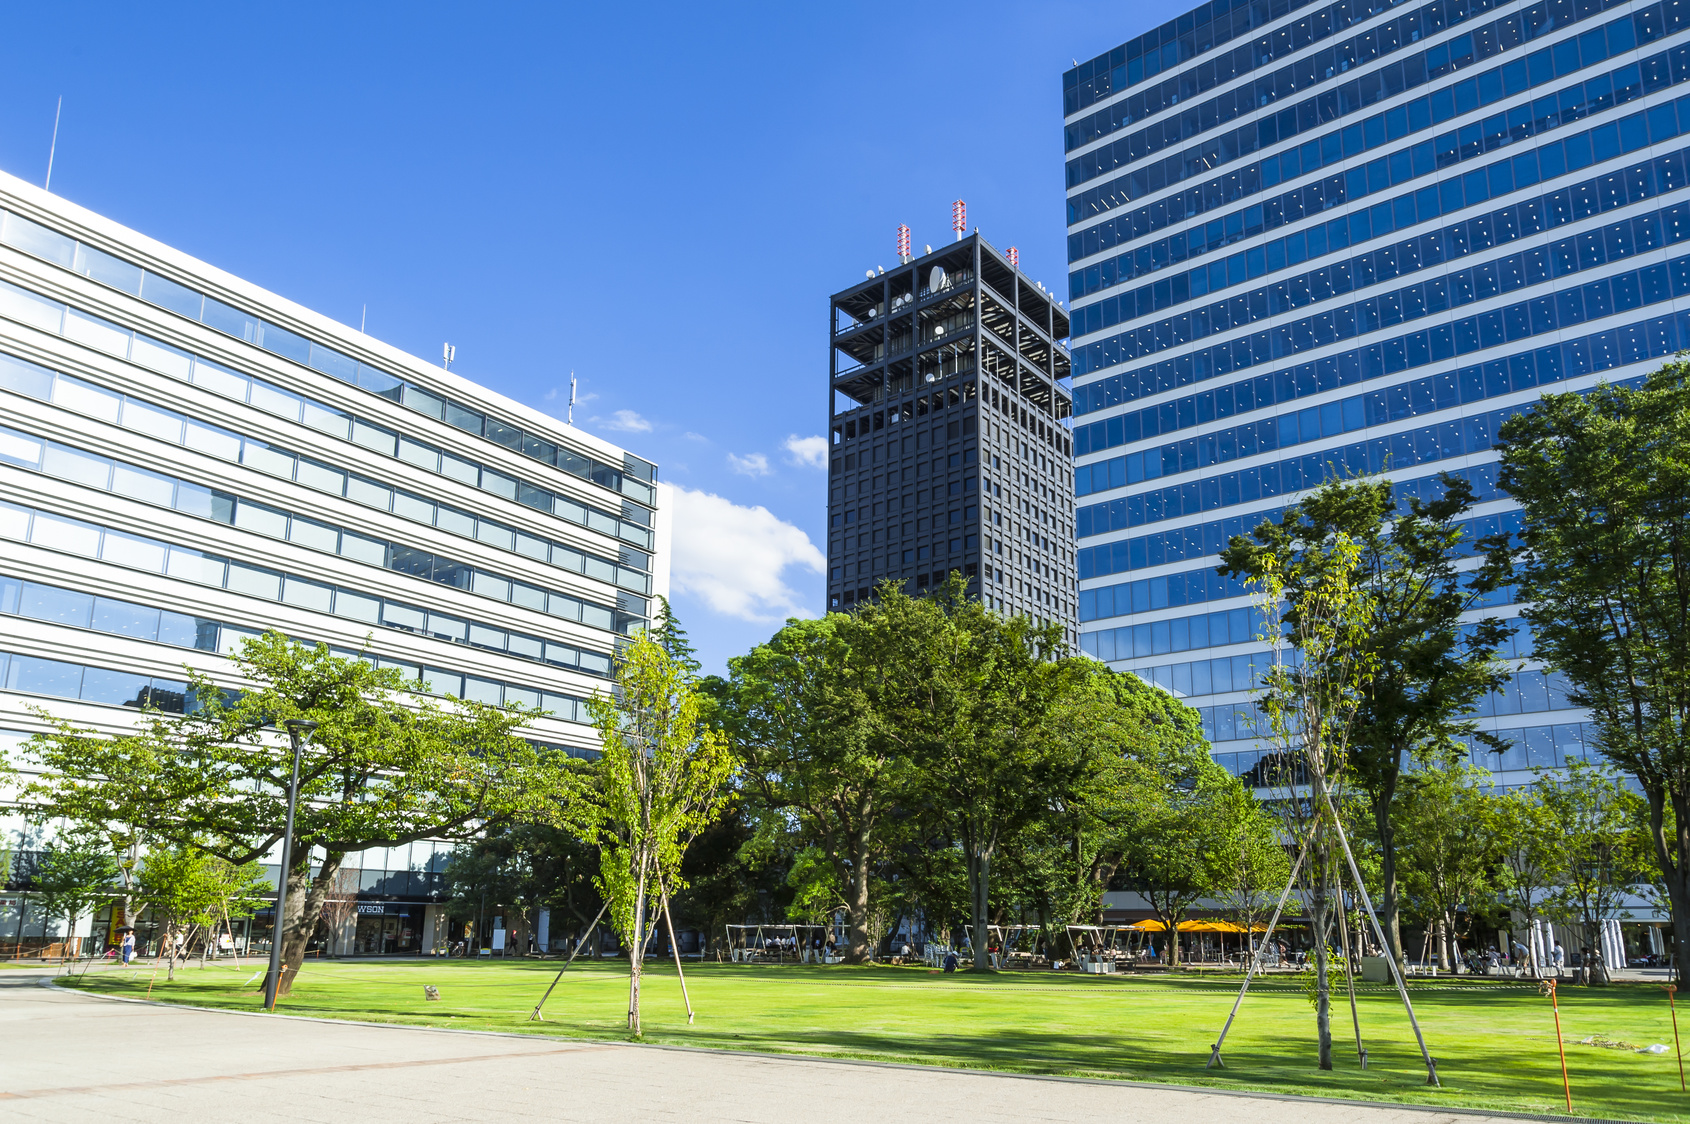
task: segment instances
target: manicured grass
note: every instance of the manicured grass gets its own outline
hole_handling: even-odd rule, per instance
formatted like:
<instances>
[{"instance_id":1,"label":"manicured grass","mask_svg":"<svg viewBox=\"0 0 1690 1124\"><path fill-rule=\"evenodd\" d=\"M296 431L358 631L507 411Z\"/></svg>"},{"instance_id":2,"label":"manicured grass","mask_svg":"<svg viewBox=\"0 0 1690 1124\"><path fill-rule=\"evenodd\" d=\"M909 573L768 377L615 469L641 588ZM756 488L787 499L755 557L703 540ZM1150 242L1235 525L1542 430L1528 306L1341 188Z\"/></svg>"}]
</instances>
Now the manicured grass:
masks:
<instances>
[{"instance_id":1,"label":"manicured grass","mask_svg":"<svg viewBox=\"0 0 1690 1124\"><path fill-rule=\"evenodd\" d=\"M649 971L645 991L645 1037L648 1042L1125 1079L1541 1113L1564 1113L1551 1009L1532 986L1513 982L1424 981L1411 992L1445 1087L1432 1090L1395 992L1369 984L1358 999L1370 1068L1359 1069L1346 999L1333 1005L1335 1072L1323 1074L1314 1065L1313 1012L1297 981L1278 976L1255 985L1227 1042L1225 1070L1205 1070L1204 1062L1236 992L1238 977L1085 977L1064 973L934 974L921 969L707 965L688 968L687 979L699 1020L689 1028L672 966ZM289 1014L622 1040L627 987L625 965L579 963L563 976L539 1024L526 1018L557 969L557 962L398 961L309 962L282 1008ZM1690 1095L1681 1094L1666 996L1656 985L1617 985L1598 989L1562 988L1561 1012L1576 1115L1690 1122ZM144 970L96 969L74 985L107 993L153 998L212 1007L256 1010L255 961L240 967L180 968L173 984ZM1577 1043L1592 1034L1640 1046L1665 1043L1664 1057ZM425 1002L425 984L439 986L442 1002Z\"/></svg>"}]
</instances>

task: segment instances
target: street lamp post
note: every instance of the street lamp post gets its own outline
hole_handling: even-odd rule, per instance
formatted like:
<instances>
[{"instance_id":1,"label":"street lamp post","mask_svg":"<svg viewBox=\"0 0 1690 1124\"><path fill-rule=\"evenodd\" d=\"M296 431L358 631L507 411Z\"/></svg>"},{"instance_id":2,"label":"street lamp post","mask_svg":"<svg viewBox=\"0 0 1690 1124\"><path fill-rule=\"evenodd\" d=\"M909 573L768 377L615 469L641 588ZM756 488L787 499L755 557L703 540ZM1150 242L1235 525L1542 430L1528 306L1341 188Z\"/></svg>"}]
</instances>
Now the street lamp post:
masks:
<instances>
[{"instance_id":1,"label":"street lamp post","mask_svg":"<svg viewBox=\"0 0 1690 1124\"><path fill-rule=\"evenodd\" d=\"M303 745L317 729L318 723L302 719L289 719L284 724L292 745L292 767L287 803L285 831L282 840L281 865L278 881L278 894L272 933L272 944L268 977L265 994L265 1009L273 1012L278 992L281 966L282 924L285 913L289 872L291 864L291 846L295 819L300 761Z\"/></svg>"}]
</instances>

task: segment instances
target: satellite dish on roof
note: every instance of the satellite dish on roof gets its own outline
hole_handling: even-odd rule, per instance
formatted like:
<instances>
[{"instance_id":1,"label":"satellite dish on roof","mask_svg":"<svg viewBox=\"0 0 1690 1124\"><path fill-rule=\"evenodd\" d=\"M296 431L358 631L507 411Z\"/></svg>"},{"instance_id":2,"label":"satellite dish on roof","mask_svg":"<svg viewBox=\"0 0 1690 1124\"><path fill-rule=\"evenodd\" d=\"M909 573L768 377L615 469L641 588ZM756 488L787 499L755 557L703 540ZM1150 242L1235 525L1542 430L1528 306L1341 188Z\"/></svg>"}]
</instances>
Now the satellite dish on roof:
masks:
<instances>
[{"instance_id":1,"label":"satellite dish on roof","mask_svg":"<svg viewBox=\"0 0 1690 1124\"><path fill-rule=\"evenodd\" d=\"M947 281L947 276L945 271L941 266L935 265L930 272L928 288L935 291L944 287Z\"/></svg>"}]
</instances>

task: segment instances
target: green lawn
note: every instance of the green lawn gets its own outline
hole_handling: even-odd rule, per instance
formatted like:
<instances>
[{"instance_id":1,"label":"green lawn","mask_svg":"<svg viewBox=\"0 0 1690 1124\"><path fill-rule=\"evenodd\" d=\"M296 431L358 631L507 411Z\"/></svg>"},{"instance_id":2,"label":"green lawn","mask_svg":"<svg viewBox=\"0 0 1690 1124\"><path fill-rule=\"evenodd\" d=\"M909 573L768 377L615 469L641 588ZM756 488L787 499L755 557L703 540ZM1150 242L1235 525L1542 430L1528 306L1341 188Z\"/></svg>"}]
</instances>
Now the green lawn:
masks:
<instances>
[{"instance_id":1,"label":"green lawn","mask_svg":"<svg viewBox=\"0 0 1690 1124\"><path fill-rule=\"evenodd\" d=\"M918 969L759 967L728 965L689 967L688 980L699 1021L689 1028L672 966L650 972L645 993L646 1040L657 1043L860 1058L1535 1112L1564 1112L1550 1005L1528 986L1460 981L1419 983L1411 992L1445 1085L1430 1088L1395 992L1370 985L1358 1002L1371 1066L1358 1068L1347 1002L1334 1003L1336 1071L1322 1075L1313 1064L1313 1012L1296 981L1276 977L1254 986L1227 1044L1225 1071L1203 1068L1236 990L1238 978L1104 978L1046 973L944 976ZM566 973L547 1006L544 1024L525 1021L557 964L427 960L309 963L283 1007L288 1014L609 1039L625 1039L626 968L579 964ZM1665 993L1654 985L1618 985L1603 989L1562 988L1561 1012L1576 1115L1690 1121L1690 1095L1680 1093L1676 1059L1577 1043L1592 1034L1639 1046L1674 1042ZM253 1011L259 1000L248 980L261 965L249 961L242 966L181 969L172 984L150 970L96 969L76 985L113 994L140 995L153 983L152 999ZM439 986L442 1002L425 1002L424 984Z\"/></svg>"}]
</instances>

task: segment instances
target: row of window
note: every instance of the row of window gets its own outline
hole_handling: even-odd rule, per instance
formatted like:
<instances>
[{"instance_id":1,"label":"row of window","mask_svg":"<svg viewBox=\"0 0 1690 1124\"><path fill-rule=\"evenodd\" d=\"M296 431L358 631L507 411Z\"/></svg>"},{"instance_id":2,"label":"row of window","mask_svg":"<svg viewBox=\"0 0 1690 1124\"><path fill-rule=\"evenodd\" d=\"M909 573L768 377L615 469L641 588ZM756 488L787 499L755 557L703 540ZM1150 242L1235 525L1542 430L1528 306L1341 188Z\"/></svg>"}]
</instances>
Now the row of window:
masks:
<instances>
[{"instance_id":1,"label":"row of window","mask_svg":"<svg viewBox=\"0 0 1690 1124\"><path fill-rule=\"evenodd\" d=\"M251 377L25 289L0 281L0 315L69 339L156 372L185 381L385 455L399 457L410 465L446 476L648 550L653 548L649 513L630 505L625 509L640 522L597 509L423 443L406 438L385 427L348 414L329 405ZM630 554L628 561L647 561Z\"/></svg>"},{"instance_id":2,"label":"row of window","mask_svg":"<svg viewBox=\"0 0 1690 1124\"><path fill-rule=\"evenodd\" d=\"M1574 762L1599 763L1603 760L1595 740L1595 730L1590 724L1570 723L1498 730L1496 734L1509 744L1501 755L1475 739L1465 739L1468 755L1475 764L1495 772L1537 769L1562 768ZM1215 752L1214 760L1249 786L1259 788L1283 788L1290 767L1276 751Z\"/></svg>"},{"instance_id":3,"label":"row of window","mask_svg":"<svg viewBox=\"0 0 1690 1124\"><path fill-rule=\"evenodd\" d=\"M0 651L0 679L6 690L63 699L134 708L148 707L174 714L190 713L199 708L188 682L101 667ZM477 677L423 668L417 682L420 691L497 705L536 707L563 721L591 723L584 700Z\"/></svg>"},{"instance_id":4,"label":"row of window","mask_svg":"<svg viewBox=\"0 0 1690 1124\"><path fill-rule=\"evenodd\" d=\"M1338 446L1239 472L1146 491L1092 507L1093 534L1130 527L1313 488L1331 475L1371 474L1418 463L1426 463L1490 449L1501 421L1527 407L1512 407L1457 421L1444 422L1405 433ZM1083 579L1131 569L1128 544L1121 542L1079 549L1079 575Z\"/></svg>"},{"instance_id":5,"label":"row of window","mask_svg":"<svg viewBox=\"0 0 1690 1124\"><path fill-rule=\"evenodd\" d=\"M357 562L392 570L600 628L628 633L645 622L639 616L545 589L416 548L376 539L211 488L0 426L0 461L79 484L345 557Z\"/></svg>"},{"instance_id":6,"label":"row of window","mask_svg":"<svg viewBox=\"0 0 1690 1124\"><path fill-rule=\"evenodd\" d=\"M1264 521L1278 521L1284 508L1272 508L1110 542L1109 560L1099 563L1101 573L1126 572L1217 555L1233 537L1247 533ZM1444 496L1443 472L1416 478L1392 481L1393 496L1400 508L1406 508L1409 499L1416 498L1428 503ZM1497 482L1497 465L1493 463L1448 471L1447 475L1468 482L1476 503L1501 498ZM1113 603L1104 604L1109 612L1100 612L1081 595L1081 621L1100 618L1114 614ZM1096 518L1095 504L1087 518Z\"/></svg>"},{"instance_id":7,"label":"row of window","mask_svg":"<svg viewBox=\"0 0 1690 1124\"><path fill-rule=\"evenodd\" d=\"M1557 176L1567 169L1587 166L1648 145L1651 130L1676 138L1681 132L1676 110L1683 111L1685 131L1690 131L1690 94L1678 106L1668 103L1559 142L1550 143L1462 177L1444 180L1438 193L1465 199L1464 207L1539 181L1541 169L1555 164ZM1175 341L1192 337L1193 331L1209 332L1199 315L1188 313L1142 328L1134 329L1079 348L1074 353L1075 373L1083 374L1180 345ZM1188 360L1195 369L1212 372L1209 377L1240 369L1235 352L1240 342L1254 356L1249 337L1213 347L1192 349ZM1265 361L1269 358L1296 353L1288 330L1275 330L1256 334L1265 349L1249 363ZM1128 375L1142 381L1149 372L1142 368Z\"/></svg>"},{"instance_id":8,"label":"row of window","mask_svg":"<svg viewBox=\"0 0 1690 1124\"><path fill-rule=\"evenodd\" d=\"M1669 314L1550 345L1485 366L1484 398L1672 354L1690 344L1690 313ZM1269 451L1262 442L1280 443L1291 435L1290 423L1277 418L1114 458L1076 468L1076 497ZM1363 349L1362 381L1448 358L1457 343L1434 328ZM1317 432L1342 433L1365 422L1362 399L1355 399L1348 415L1342 402L1282 416L1297 418L1295 434L1299 444ZM1452 385L1448 375L1432 381L1433 405L1440 396L1453 404L1455 392L1470 393L1477 385L1473 366L1457 374ZM1392 468L1425 462L1426 456L1411 451L1421 445L1415 436L1400 434L1376 440L1391 443ZM1459 340L1471 350L1503 343L1502 327L1519 327L1528 335L1530 325L1503 318L1490 344L1483 344L1484 336L1465 334ZM1383 391L1386 409L1403 406L1402 399ZM1686 292L1690 292L1690 265L1679 275ZM1478 429L1468 438L1474 442L1490 440Z\"/></svg>"},{"instance_id":9,"label":"row of window","mask_svg":"<svg viewBox=\"0 0 1690 1124\"><path fill-rule=\"evenodd\" d=\"M1070 262L1133 238L1135 249L1069 274L1074 298L1166 268L1303 219L1343 201L1347 180L1335 175L1150 241L1148 210L1133 213L1146 218L1136 235L1129 215L1122 215L1070 236ZM1529 131L1542 132L1551 120L1565 124L1670 86L1672 74L1690 69L1690 44L1580 84L1459 128L1455 134L1458 151L1488 152L1526 138ZM1265 243L1261 260L1227 258L1225 284L1234 284L1268 270L1267 262L1276 259L1292 265L1443 214L1434 189L1425 189ZM1312 143L1272 158L1294 175L1323 161ZM1204 274L1209 291L1218 286L1217 270L1211 265ZM1671 67L1661 63L1667 56L1684 60ZM1343 137L1366 127L1365 123L1344 130ZM1379 118L1387 123L1398 110L1391 110ZM1081 335L1084 324L1076 324L1074 334ZM1365 144L1365 130L1356 144Z\"/></svg>"},{"instance_id":10,"label":"row of window","mask_svg":"<svg viewBox=\"0 0 1690 1124\"><path fill-rule=\"evenodd\" d=\"M1252 42L1215 55L1146 90L1123 99L1064 127L1064 152L1071 151L1274 62L1287 57L1394 6L1403 0L1377 0L1371 3L1352 3L1342 0L1282 26ZM1094 65L1087 63L1065 75L1065 95L1079 92L1083 87L1079 76ZM1123 48L1118 48L1121 82L1112 83L1113 90L1124 89L1130 63ZM1202 53L1215 44L1194 38L1192 54ZM1252 29L1249 7L1235 13L1244 17L1244 27ZM1229 33L1235 12L1222 15ZM1104 74L1110 74L1106 56L1099 60ZM1078 104L1064 112L1067 117L1078 111ZM1290 4L1293 10L1308 0ZM1443 5L1431 5L1441 15Z\"/></svg>"},{"instance_id":11,"label":"row of window","mask_svg":"<svg viewBox=\"0 0 1690 1124\"><path fill-rule=\"evenodd\" d=\"M1461 380L1450 373L1292 411L1162 445L1126 454L1122 472L1128 484L1224 463L1388 423L1396 419L1443 411L1462 403ZM1535 297L1531 327L1535 329L1539 314L1548 322L1543 332L1580 324L1580 308L1568 309L1565 291L1560 302L1547 297ZM1572 292L1587 308L1596 302L1590 288L1606 297L1608 281L1614 281L1614 291L1622 291L1621 279L1603 279ZM1686 257L1672 278L1680 283L1657 299L1690 294L1690 257ZM1457 329L1457 350L1474 350L1502 342L1501 338L1487 342L1477 334L1466 340L1475 345L1462 348L1462 334ZM1466 386L1478 397L1486 397L1473 367ZM1667 272L1665 265L1652 265L1638 273ZM1087 534L1081 509L1080 535ZM1097 465L1092 465L1092 481L1097 480ZM1521 331L1520 335L1536 335L1535 331Z\"/></svg>"},{"instance_id":12,"label":"row of window","mask_svg":"<svg viewBox=\"0 0 1690 1124\"><path fill-rule=\"evenodd\" d=\"M649 507L655 504L655 466L630 456L620 468L599 462L423 388L128 262L11 212L0 211L0 241L170 311L245 341L271 353L396 401L476 436L487 439L576 476L627 495Z\"/></svg>"},{"instance_id":13,"label":"row of window","mask_svg":"<svg viewBox=\"0 0 1690 1124\"><path fill-rule=\"evenodd\" d=\"M1397 154L1398 163L1452 166L1461 161L1461 150L1490 151L1626 103L1690 79L1690 43L1639 64L1633 64L1470 125ZM1428 189L1331 220L1183 272L1170 281L1193 299L1267 275L1281 269L1442 215L1436 191ZM1294 190L1295 205L1273 199L1188 228L1070 274L1071 296L1075 299L1167 268L1176 253L1181 262L1301 219L1309 210L1303 204L1312 187L1326 206L1327 185L1347 196L1347 175ZM1173 288L1158 299L1155 285L1116 296L1118 321L1171 306ZM1074 324L1075 334L1083 334L1087 324L1103 325L1106 312L1091 313L1088 304L1085 317Z\"/></svg>"},{"instance_id":14,"label":"row of window","mask_svg":"<svg viewBox=\"0 0 1690 1124\"><path fill-rule=\"evenodd\" d=\"M1564 275L1690 238L1690 203L1677 215L1650 215L1560 241L1331 312L1349 334L1362 335L1388 325L1444 311L1440 305L1456 306L1542 281L1546 275ZM1219 462L1486 398L1478 367L1468 367L1465 383L1452 372L1252 422L1198 439L1211 442ZM1635 307L1648 295L1632 282L1653 280L1663 287L1680 276L1690 292L1690 257L1679 272L1658 265L1533 298L1528 331L1516 333L1503 309L1504 337L1513 339L1566 327ZM1076 450L1082 454L1145 440L1163 433L1198 424L1196 402L1188 398L1081 427L1076 433ZM1146 476L1164 475L1169 464L1178 464L1181 441L1131 454L1146 457ZM1222 387L1234 408L1248 395L1253 401L1256 380L1251 380L1244 395ZM1655 299L1680 294L1675 284ZM1282 379L1268 379L1270 393ZM1677 220L1663 231L1662 218Z\"/></svg>"},{"instance_id":15,"label":"row of window","mask_svg":"<svg viewBox=\"0 0 1690 1124\"><path fill-rule=\"evenodd\" d=\"M1070 236L1070 249L1090 247L1089 253L1130 239L1137 240L1169 226L1183 227L1167 239L1167 254L1201 252L1356 201L1443 165L1447 168L1583 119L1587 116L1673 85L1675 70L1664 51L1643 64L1627 64L1609 74L1569 88L1565 107L1558 93L1522 103L1444 135L1293 188L1259 203L1199 225L1190 221L1339 159L1344 130L1227 173ZM1161 242L1146 243L1153 263L1161 254ZM1086 334L1082 323L1071 325L1074 337ZM1552 154L1550 168L1563 157ZM1091 245L1094 230L1101 245Z\"/></svg>"},{"instance_id":16,"label":"row of window","mask_svg":"<svg viewBox=\"0 0 1690 1124\"><path fill-rule=\"evenodd\" d=\"M14 615L61 625L228 656L237 653L243 640L259 638L261 631L134 602L99 596L71 589L0 575L0 615ZM564 645L546 645L532 637L519 637L511 653L540 661L547 653L556 664L576 669L579 657L582 672L609 677L610 658ZM429 691L462 697L464 676L458 672L366 655L362 656L381 666L400 668L411 682L424 684ZM505 651L505 633L474 624L469 627L469 644ZM496 682L471 675L473 698L484 698L493 692L483 684ZM500 683L502 693L527 691L538 697L538 690ZM337 655L352 656L360 654L335 648Z\"/></svg>"},{"instance_id":17,"label":"row of window","mask_svg":"<svg viewBox=\"0 0 1690 1124\"><path fill-rule=\"evenodd\" d=\"M1071 116L1081 109L1240 36L1244 36L1306 6L1315 0L1212 0L1063 73L1064 116ZM1305 18L1341 22L1346 26L1388 9L1394 0L1343 0Z\"/></svg>"},{"instance_id":18,"label":"row of window","mask_svg":"<svg viewBox=\"0 0 1690 1124\"><path fill-rule=\"evenodd\" d=\"M1205 159L1209 170L1490 58L1552 30L1547 13L1539 7L1536 23L1517 15L1507 16L1339 84L1276 112L1269 108L1283 99L1290 99L1355 68L1431 37L1442 28L1421 28L1426 16L1437 17L1440 4L1433 3L1399 16L1331 48L1305 54L1273 73L1225 92L1203 104L1176 111L1131 134L1068 160L1065 181L1070 189L1242 117L1249 123L1124 176L1130 197L1149 193L1152 184L1165 187L1199 171ZM1633 50L1638 42L1629 15L1617 36L1628 37ZM1517 90L1526 88L1526 67L1520 59ZM1580 53L1575 39L1569 52L1576 63ZM1609 8L1624 0L1601 0ZM1489 8L1503 4L1477 0Z\"/></svg>"},{"instance_id":19,"label":"row of window","mask_svg":"<svg viewBox=\"0 0 1690 1124\"><path fill-rule=\"evenodd\" d=\"M28 507L0 503L0 539L7 539L290 605L456 643L462 643L600 676L609 675L611 657L572 645L513 632L498 627L285 572L258 567L192 548L134 535Z\"/></svg>"},{"instance_id":20,"label":"row of window","mask_svg":"<svg viewBox=\"0 0 1690 1124\"><path fill-rule=\"evenodd\" d=\"M1248 124L1130 172L1099 189L1109 200L1137 199L1238 160L1468 66L1515 45L1489 33L1520 35L1520 17L1509 15L1492 24L1355 79L1278 112L1258 116ZM1660 6L1615 21L1478 76L1477 84L1490 87L1498 99L1533 86L1533 76L1544 82L1636 49L1639 29L1655 38L1682 30L1663 28ZM1076 160L1097 176L1130 162L1125 152L1115 153L1134 138L1127 138ZM1466 83L1459 83L1433 97L1450 97L1452 111L1447 118L1478 108L1477 98L1464 98ZM1178 117L1153 125L1145 132L1170 134L1169 144L1181 140ZM1429 105L1418 114L1406 114L1405 126L1431 127ZM1443 150L1453 148L1453 134L1433 142L1439 165L1450 159ZM1334 133L1329 144L1315 147L1324 156L1342 145ZM1070 187L1084 181L1072 177L1089 170L1070 162ZM1083 221L1085 205L1071 202L1069 211ZM1247 99L1237 102L1242 115L1256 113ZM1299 162L1299 172L1312 170ZM1612 6L1624 0L1604 0Z\"/></svg>"},{"instance_id":21,"label":"row of window","mask_svg":"<svg viewBox=\"0 0 1690 1124\"><path fill-rule=\"evenodd\" d=\"M1690 160L1690 149L1683 149L1626 173L1612 173L1448 227L1351 260L1350 267L1361 272L1361 281L1386 279L1418 260L1460 257L1657 196L1684 183L1683 171ZM1314 391L1294 389L1288 372L1282 371L1179 400L1178 415L1225 417L1241 411L1236 403L1249 402L1252 409ZM1137 372L1106 377L1075 389L1076 414L1093 412L1166 390L1165 379L1131 378ZM1155 432L1166 432L1167 405L1162 410ZM1629 232L1614 227L1615 249ZM1670 215L1676 228L1683 212L1674 209ZM1602 254L1607 255L1607 232L1603 230Z\"/></svg>"},{"instance_id":22,"label":"row of window","mask_svg":"<svg viewBox=\"0 0 1690 1124\"><path fill-rule=\"evenodd\" d=\"M643 595L650 593L650 575L578 550L369 479L155 405L0 353L0 387L52 403L67 409L225 460L242 464L435 527L577 573L608 582Z\"/></svg>"}]
</instances>

